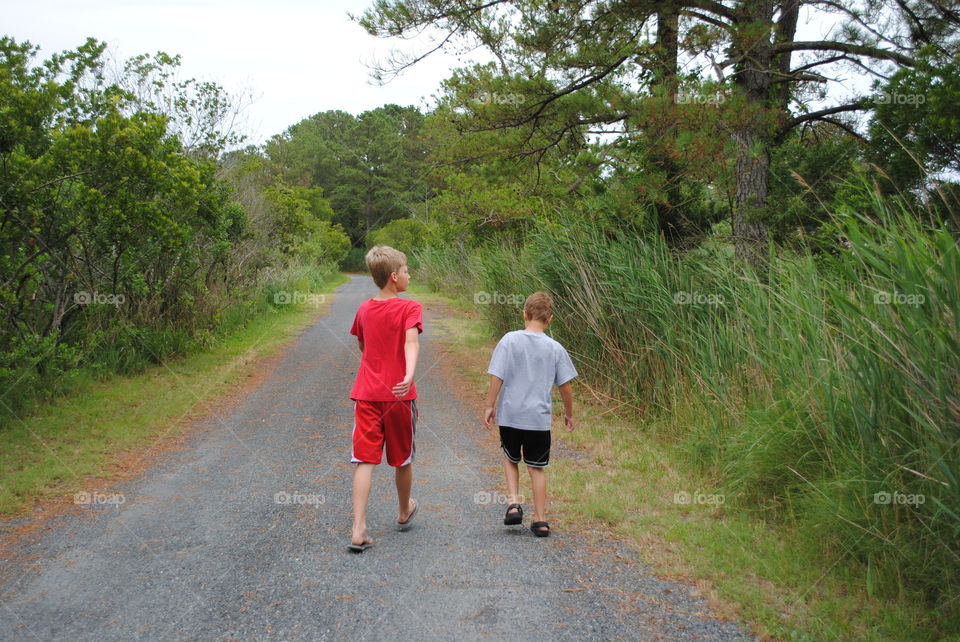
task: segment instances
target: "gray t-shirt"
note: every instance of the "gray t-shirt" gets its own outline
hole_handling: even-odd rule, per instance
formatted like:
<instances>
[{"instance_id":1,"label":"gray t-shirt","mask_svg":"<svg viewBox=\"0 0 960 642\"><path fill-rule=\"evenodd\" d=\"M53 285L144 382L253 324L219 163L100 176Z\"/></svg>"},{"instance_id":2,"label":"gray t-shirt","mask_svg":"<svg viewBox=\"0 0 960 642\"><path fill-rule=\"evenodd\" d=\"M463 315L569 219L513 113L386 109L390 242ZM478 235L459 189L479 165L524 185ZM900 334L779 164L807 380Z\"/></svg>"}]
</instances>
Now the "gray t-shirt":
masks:
<instances>
[{"instance_id":1,"label":"gray t-shirt","mask_svg":"<svg viewBox=\"0 0 960 642\"><path fill-rule=\"evenodd\" d=\"M560 343L543 333L518 330L505 334L494 349L487 373L504 380L496 413L498 425L531 430L551 430L551 391L553 385L560 386L577 376L577 372L567 352Z\"/></svg>"}]
</instances>

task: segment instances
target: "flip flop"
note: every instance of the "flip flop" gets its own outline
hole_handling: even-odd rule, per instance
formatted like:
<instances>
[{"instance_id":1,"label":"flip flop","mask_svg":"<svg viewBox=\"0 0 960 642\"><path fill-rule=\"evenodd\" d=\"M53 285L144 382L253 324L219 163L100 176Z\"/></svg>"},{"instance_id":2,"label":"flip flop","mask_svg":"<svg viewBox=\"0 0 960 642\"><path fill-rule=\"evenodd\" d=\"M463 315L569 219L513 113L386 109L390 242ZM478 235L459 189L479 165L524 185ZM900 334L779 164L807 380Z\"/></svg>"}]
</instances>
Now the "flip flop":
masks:
<instances>
[{"instance_id":1,"label":"flip flop","mask_svg":"<svg viewBox=\"0 0 960 642\"><path fill-rule=\"evenodd\" d=\"M414 507L406 521L402 522L398 520L396 523L397 525L397 530L402 532L408 530L412 521L414 517L417 513L419 508L419 504L413 499Z\"/></svg>"},{"instance_id":2,"label":"flip flop","mask_svg":"<svg viewBox=\"0 0 960 642\"><path fill-rule=\"evenodd\" d=\"M361 553L363 552L372 546L372 541L368 540L359 545L354 544L352 543L348 545L348 549L352 552L357 553Z\"/></svg>"}]
</instances>

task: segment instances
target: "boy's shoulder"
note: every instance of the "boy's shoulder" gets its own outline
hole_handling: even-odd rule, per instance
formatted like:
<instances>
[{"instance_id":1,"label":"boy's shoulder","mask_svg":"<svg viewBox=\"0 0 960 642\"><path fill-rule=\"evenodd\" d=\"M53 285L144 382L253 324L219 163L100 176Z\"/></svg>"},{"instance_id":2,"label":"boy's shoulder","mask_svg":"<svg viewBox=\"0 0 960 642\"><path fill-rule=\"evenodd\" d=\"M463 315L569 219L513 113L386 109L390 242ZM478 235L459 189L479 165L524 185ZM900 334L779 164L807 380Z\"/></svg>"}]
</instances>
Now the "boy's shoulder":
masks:
<instances>
[{"instance_id":1,"label":"boy's shoulder","mask_svg":"<svg viewBox=\"0 0 960 642\"><path fill-rule=\"evenodd\" d=\"M520 339L526 333L522 330L507 331L500 339L500 343L505 344L509 344L515 342Z\"/></svg>"},{"instance_id":2,"label":"boy's shoulder","mask_svg":"<svg viewBox=\"0 0 960 642\"><path fill-rule=\"evenodd\" d=\"M545 333L522 330L514 330L504 334L500 341L505 344L510 344L520 342L538 342L543 345L553 348L564 348L560 343Z\"/></svg>"},{"instance_id":3,"label":"boy's shoulder","mask_svg":"<svg viewBox=\"0 0 960 642\"><path fill-rule=\"evenodd\" d=\"M398 297L391 297L393 298L382 300L371 298L367 299L360 303L357 311L369 308L376 307L386 304L391 307L388 309L406 310L412 308L422 308L422 304L415 300Z\"/></svg>"},{"instance_id":4,"label":"boy's shoulder","mask_svg":"<svg viewBox=\"0 0 960 642\"><path fill-rule=\"evenodd\" d=\"M396 297L402 303L395 305L399 315L407 316L414 312L422 316L422 307L421 303L415 300L411 299Z\"/></svg>"},{"instance_id":5,"label":"boy's shoulder","mask_svg":"<svg viewBox=\"0 0 960 642\"><path fill-rule=\"evenodd\" d=\"M405 307L421 307L421 304L417 301L413 299L404 297L396 296L387 301L399 302L403 302L398 305L402 305Z\"/></svg>"},{"instance_id":6,"label":"boy's shoulder","mask_svg":"<svg viewBox=\"0 0 960 642\"><path fill-rule=\"evenodd\" d=\"M422 306L419 302L409 299L395 297L387 300L367 299L359 304L355 317L355 327L367 326L372 329L380 326L389 327L397 323L401 323L410 318L415 318L422 333Z\"/></svg>"}]
</instances>

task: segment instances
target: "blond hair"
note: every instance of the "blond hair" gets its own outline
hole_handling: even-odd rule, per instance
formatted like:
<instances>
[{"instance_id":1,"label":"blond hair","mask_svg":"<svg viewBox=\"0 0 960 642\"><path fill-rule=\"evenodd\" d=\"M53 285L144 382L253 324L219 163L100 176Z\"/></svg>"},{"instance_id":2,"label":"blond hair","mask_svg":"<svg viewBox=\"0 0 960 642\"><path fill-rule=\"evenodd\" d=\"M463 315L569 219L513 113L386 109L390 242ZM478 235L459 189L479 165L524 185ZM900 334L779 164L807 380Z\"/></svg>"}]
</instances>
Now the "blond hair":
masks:
<instances>
[{"instance_id":1,"label":"blond hair","mask_svg":"<svg viewBox=\"0 0 960 642\"><path fill-rule=\"evenodd\" d=\"M383 245L376 245L367 252L365 259L367 267L370 272L377 287L382 289L387 283L392 273L399 272L402 266L407 264L407 259L404 253L389 246Z\"/></svg>"},{"instance_id":2,"label":"blond hair","mask_svg":"<svg viewBox=\"0 0 960 642\"><path fill-rule=\"evenodd\" d=\"M553 300L547 292L539 291L528 296L525 301L524 306L524 312L527 317L532 320L537 320L547 324L553 312Z\"/></svg>"}]
</instances>

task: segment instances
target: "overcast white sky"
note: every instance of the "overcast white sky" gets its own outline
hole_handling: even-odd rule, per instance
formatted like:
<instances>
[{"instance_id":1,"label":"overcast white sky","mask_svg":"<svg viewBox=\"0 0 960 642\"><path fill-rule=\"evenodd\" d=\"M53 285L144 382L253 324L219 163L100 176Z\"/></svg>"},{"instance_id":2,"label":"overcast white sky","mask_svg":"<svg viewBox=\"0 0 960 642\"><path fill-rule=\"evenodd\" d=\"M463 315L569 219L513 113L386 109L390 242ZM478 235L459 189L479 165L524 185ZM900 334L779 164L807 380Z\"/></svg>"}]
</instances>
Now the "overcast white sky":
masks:
<instances>
[{"instance_id":1,"label":"overcast white sky","mask_svg":"<svg viewBox=\"0 0 960 642\"><path fill-rule=\"evenodd\" d=\"M339 108L356 114L389 103L423 106L452 68L466 63L448 54L434 54L385 86L373 86L365 63L384 58L391 48L406 43L374 39L346 16L348 10L359 15L371 2L364 0L87 0L1 0L0 23L4 34L41 46L41 60L53 52L76 48L89 36L108 43L121 58L160 51L182 55L182 77L214 81L232 91L250 88L258 99L247 110L249 142L257 143L318 112Z\"/></svg>"}]
</instances>

